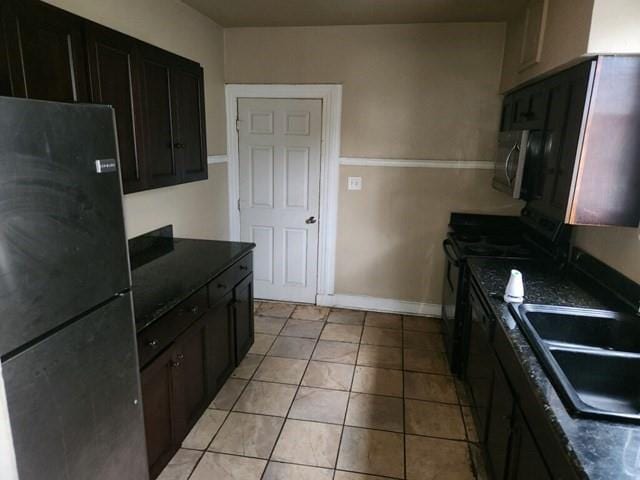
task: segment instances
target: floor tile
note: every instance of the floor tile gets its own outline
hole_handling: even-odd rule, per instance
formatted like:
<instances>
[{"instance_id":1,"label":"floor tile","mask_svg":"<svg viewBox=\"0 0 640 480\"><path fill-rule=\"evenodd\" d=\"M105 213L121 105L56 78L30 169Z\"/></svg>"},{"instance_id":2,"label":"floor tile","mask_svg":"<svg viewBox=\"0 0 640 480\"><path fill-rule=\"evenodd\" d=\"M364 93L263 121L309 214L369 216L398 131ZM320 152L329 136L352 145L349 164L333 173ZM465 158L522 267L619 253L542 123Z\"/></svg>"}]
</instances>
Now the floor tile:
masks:
<instances>
[{"instance_id":1,"label":"floor tile","mask_svg":"<svg viewBox=\"0 0 640 480\"><path fill-rule=\"evenodd\" d=\"M287 318L291 315L294 310L296 306L292 304L283 303L277 302L263 302L258 312L261 315L274 317Z\"/></svg>"},{"instance_id":2,"label":"floor tile","mask_svg":"<svg viewBox=\"0 0 640 480\"><path fill-rule=\"evenodd\" d=\"M404 331L404 348L414 348L431 350L439 352L444 352L445 350L442 335L437 333L432 333L409 331Z\"/></svg>"},{"instance_id":3,"label":"floor tile","mask_svg":"<svg viewBox=\"0 0 640 480\"><path fill-rule=\"evenodd\" d=\"M255 333L254 338L254 343L248 353L255 354L265 355L271 347L275 340L277 336L265 334Z\"/></svg>"},{"instance_id":4,"label":"floor tile","mask_svg":"<svg viewBox=\"0 0 640 480\"><path fill-rule=\"evenodd\" d=\"M401 315L388 313L374 312L367 312L365 319L365 326L369 326L382 328L395 329L402 329L402 319Z\"/></svg>"},{"instance_id":5,"label":"floor tile","mask_svg":"<svg viewBox=\"0 0 640 480\"><path fill-rule=\"evenodd\" d=\"M264 357L263 355L247 354L240 364L233 372L231 376L233 378L246 379L250 379L259 365L262 361Z\"/></svg>"},{"instance_id":6,"label":"floor tile","mask_svg":"<svg viewBox=\"0 0 640 480\"><path fill-rule=\"evenodd\" d=\"M193 427L182 443L183 448L199 450L205 450L223 423L229 411L207 409Z\"/></svg>"},{"instance_id":7,"label":"floor tile","mask_svg":"<svg viewBox=\"0 0 640 480\"><path fill-rule=\"evenodd\" d=\"M358 351L358 345L349 343L342 342L319 340L312 357L315 360L319 360L328 362L350 364L355 364Z\"/></svg>"},{"instance_id":8,"label":"floor tile","mask_svg":"<svg viewBox=\"0 0 640 480\"><path fill-rule=\"evenodd\" d=\"M304 360L269 356L264 359L253 378L260 381L285 383L298 385L301 380L308 362Z\"/></svg>"},{"instance_id":9,"label":"floor tile","mask_svg":"<svg viewBox=\"0 0 640 480\"><path fill-rule=\"evenodd\" d=\"M403 329L411 331L419 331L433 333L439 333L441 330L441 320L438 318L428 317L408 316L404 315L403 318Z\"/></svg>"},{"instance_id":10,"label":"floor tile","mask_svg":"<svg viewBox=\"0 0 640 480\"><path fill-rule=\"evenodd\" d=\"M403 374L401 370L395 370L361 366L356 366L351 390L354 392L403 397Z\"/></svg>"},{"instance_id":11,"label":"floor tile","mask_svg":"<svg viewBox=\"0 0 640 480\"><path fill-rule=\"evenodd\" d=\"M269 356L274 356L299 359L309 359L313 351L316 341L312 339L307 339L292 337L285 337L279 336L273 344L268 353Z\"/></svg>"},{"instance_id":12,"label":"floor tile","mask_svg":"<svg viewBox=\"0 0 640 480\"><path fill-rule=\"evenodd\" d=\"M414 434L431 436L443 438L463 440L466 438L465 430L459 406L453 405L443 404L407 399L405 402L405 414L406 432L410 434Z\"/></svg>"},{"instance_id":13,"label":"floor tile","mask_svg":"<svg viewBox=\"0 0 640 480\"><path fill-rule=\"evenodd\" d=\"M474 419L472 413L471 408L464 405L461 409L467 435L467 439L472 442L480 442L478 437Z\"/></svg>"},{"instance_id":14,"label":"floor tile","mask_svg":"<svg viewBox=\"0 0 640 480\"><path fill-rule=\"evenodd\" d=\"M386 432L350 427L344 427L337 464L337 468L352 471L377 475L382 475L395 478L404 478L404 456L403 435L398 433Z\"/></svg>"},{"instance_id":15,"label":"floor tile","mask_svg":"<svg viewBox=\"0 0 640 480\"><path fill-rule=\"evenodd\" d=\"M359 343L362 330L362 327L355 325L329 324L331 323L325 325L324 329L320 338L324 340L338 341L354 343Z\"/></svg>"},{"instance_id":16,"label":"floor tile","mask_svg":"<svg viewBox=\"0 0 640 480\"><path fill-rule=\"evenodd\" d=\"M404 392L405 398L410 398L415 399L456 404L458 401L453 377L413 372L405 372L404 377Z\"/></svg>"},{"instance_id":17,"label":"floor tile","mask_svg":"<svg viewBox=\"0 0 640 480\"><path fill-rule=\"evenodd\" d=\"M289 412L288 417L293 419L314 421L337 424L343 424L349 398L349 393L347 392L308 387L300 387Z\"/></svg>"},{"instance_id":18,"label":"floor tile","mask_svg":"<svg viewBox=\"0 0 640 480\"><path fill-rule=\"evenodd\" d=\"M450 374L450 372L446 356L444 353L430 350L426 350L423 348L411 348L407 349L404 349L404 370L441 374Z\"/></svg>"},{"instance_id":19,"label":"floor tile","mask_svg":"<svg viewBox=\"0 0 640 480\"><path fill-rule=\"evenodd\" d=\"M331 323L341 324L358 325L364 325L365 312L361 311L352 310L332 309L327 318L327 321Z\"/></svg>"},{"instance_id":20,"label":"floor tile","mask_svg":"<svg viewBox=\"0 0 640 480\"><path fill-rule=\"evenodd\" d=\"M179 449L169 463L164 469L157 480L187 480L201 456L202 452L194 450Z\"/></svg>"},{"instance_id":21,"label":"floor tile","mask_svg":"<svg viewBox=\"0 0 640 480\"><path fill-rule=\"evenodd\" d=\"M364 344L395 347L402 347L402 331L390 329L365 326L363 331L361 343Z\"/></svg>"},{"instance_id":22,"label":"floor tile","mask_svg":"<svg viewBox=\"0 0 640 480\"><path fill-rule=\"evenodd\" d=\"M206 452L189 480L260 480L267 462L263 460L222 454Z\"/></svg>"},{"instance_id":23,"label":"floor tile","mask_svg":"<svg viewBox=\"0 0 640 480\"><path fill-rule=\"evenodd\" d=\"M284 418L261 415L257 415L235 412L231 412L208 449L211 451L268 459L272 451L284 422Z\"/></svg>"},{"instance_id":24,"label":"floor tile","mask_svg":"<svg viewBox=\"0 0 640 480\"><path fill-rule=\"evenodd\" d=\"M256 333L275 335L278 335L287 321L286 318L271 317L256 315L254 318L254 329Z\"/></svg>"},{"instance_id":25,"label":"floor tile","mask_svg":"<svg viewBox=\"0 0 640 480\"><path fill-rule=\"evenodd\" d=\"M268 465L262 480L333 480L333 470L324 468L306 466L289 464L276 462L270 462Z\"/></svg>"},{"instance_id":26,"label":"floor tile","mask_svg":"<svg viewBox=\"0 0 640 480\"><path fill-rule=\"evenodd\" d=\"M289 319L286 324L281 333L281 335L286 336L296 337L318 339L323 327L323 322L294 319Z\"/></svg>"},{"instance_id":27,"label":"floor tile","mask_svg":"<svg viewBox=\"0 0 640 480\"><path fill-rule=\"evenodd\" d=\"M294 398L297 388L297 386L254 381L251 381L234 407L233 411L279 416L284 417L286 414Z\"/></svg>"},{"instance_id":28,"label":"floor tile","mask_svg":"<svg viewBox=\"0 0 640 480\"><path fill-rule=\"evenodd\" d=\"M388 480L388 478L357 473L341 471L337 470L335 474L334 480Z\"/></svg>"},{"instance_id":29,"label":"floor tile","mask_svg":"<svg viewBox=\"0 0 640 480\"><path fill-rule=\"evenodd\" d=\"M358 393L351 393L345 423L345 425L399 432L403 432L403 400L398 398Z\"/></svg>"},{"instance_id":30,"label":"floor tile","mask_svg":"<svg viewBox=\"0 0 640 480\"><path fill-rule=\"evenodd\" d=\"M339 446L342 427L338 425L332 425L314 422L310 422L288 419L285 424L272 456L272 460L323 467L334 468Z\"/></svg>"},{"instance_id":31,"label":"floor tile","mask_svg":"<svg viewBox=\"0 0 640 480\"><path fill-rule=\"evenodd\" d=\"M254 304L253 309L254 312L257 312L262 304L262 302L254 300Z\"/></svg>"},{"instance_id":32,"label":"floor tile","mask_svg":"<svg viewBox=\"0 0 640 480\"><path fill-rule=\"evenodd\" d=\"M332 389L349 391L351 384L354 370L354 366L345 364L315 361L311 361L308 366L301 384L305 386L327 388Z\"/></svg>"},{"instance_id":33,"label":"floor tile","mask_svg":"<svg viewBox=\"0 0 640 480\"><path fill-rule=\"evenodd\" d=\"M358 355L357 364L360 365L387 368L402 369L402 349L393 347L376 346L368 345L361 345Z\"/></svg>"},{"instance_id":34,"label":"floor tile","mask_svg":"<svg viewBox=\"0 0 640 480\"><path fill-rule=\"evenodd\" d=\"M224 410L230 410L240 395L242 391L248 382L243 379L234 379L230 378L225 383L209 406L209 408Z\"/></svg>"},{"instance_id":35,"label":"floor tile","mask_svg":"<svg viewBox=\"0 0 640 480\"><path fill-rule=\"evenodd\" d=\"M290 318L314 321L322 321L328 316L329 312L329 308L310 305L298 305L295 309Z\"/></svg>"},{"instance_id":36,"label":"floor tile","mask_svg":"<svg viewBox=\"0 0 640 480\"><path fill-rule=\"evenodd\" d=\"M442 479L471 480L475 478L472 470L468 447L466 443L453 441L407 435L406 439L407 471L407 480L438 480Z\"/></svg>"}]
</instances>

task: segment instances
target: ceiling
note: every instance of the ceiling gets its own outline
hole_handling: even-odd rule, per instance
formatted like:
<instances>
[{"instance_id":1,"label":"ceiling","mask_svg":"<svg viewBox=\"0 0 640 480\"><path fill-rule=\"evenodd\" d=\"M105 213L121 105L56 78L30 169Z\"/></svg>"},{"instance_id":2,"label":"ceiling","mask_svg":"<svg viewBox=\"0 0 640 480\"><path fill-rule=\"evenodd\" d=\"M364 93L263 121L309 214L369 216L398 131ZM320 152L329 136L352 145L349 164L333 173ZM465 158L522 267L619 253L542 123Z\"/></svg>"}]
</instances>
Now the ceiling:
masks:
<instances>
[{"instance_id":1,"label":"ceiling","mask_svg":"<svg viewBox=\"0 0 640 480\"><path fill-rule=\"evenodd\" d=\"M265 26L304 26L382 24L437 22L483 22L504 21L519 11L527 0L181 0L224 27Z\"/></svg>"}]
</instances>

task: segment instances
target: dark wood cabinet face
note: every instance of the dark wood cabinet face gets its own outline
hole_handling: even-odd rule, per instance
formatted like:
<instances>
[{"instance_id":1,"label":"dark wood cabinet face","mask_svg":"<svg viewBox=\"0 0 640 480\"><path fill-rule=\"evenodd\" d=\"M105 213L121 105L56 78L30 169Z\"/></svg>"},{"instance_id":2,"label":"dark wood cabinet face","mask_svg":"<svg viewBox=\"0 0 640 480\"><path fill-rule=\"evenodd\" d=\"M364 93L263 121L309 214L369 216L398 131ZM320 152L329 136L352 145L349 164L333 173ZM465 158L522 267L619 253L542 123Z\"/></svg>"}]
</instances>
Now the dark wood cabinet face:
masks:
<instances>
[{"instance_id":1,"label":"dark wood cabinet face","mask_svg":"<svg viewBox=\"0 0 640 480\"><path fill-rule=\"evenodd\" d=\"M504 478L507 463L511 433L511 423L514 405L514 398L506 378L498 360L494 355L493 360L493 382L491 406L489 420L486 443L487 453L491 470L493 474L493 478Z\"/></svg>"},{"instance_id":2,"label":"dark wood cabinet face","mask_svg":"<svg viewBox=\"0 0 640 480\"><path fill-rule=\"evenodd\" d=\"M144 181L142 159L142 143L138 139L141 128L141 117L139 82L139 71L133 67L137 62L136 40L96 25L90 25L87 29L87 37L91 82L91 97L93 102L112 105L115 112L122 180L125 193L144 189Z\"/></svg>"},{"instance_id":3,"label":"dark wood cabinet face","mask_svg":"<svg viewBox=\"0 0 640 480\"><path fill-rule=\"evenodd\" d=\"M206 178L206 171L207 167L203 126L204 110L202 71L199 66L179 66L172 69L172 82L174 123L173 136L175 157L178 165L180 165L182 181L191 181Z\"/></svg>"},{"instance_id":4,"label":"dark wood cabinet face","mask_svg":"<svg viewBox=\"0 0 640 480\"><path fill-rule=\"evenodd\" d=\"M242 359L252 346L254 339L253 299L253 275L249 275L239 284L235 287L234 291L235 303L234 301L235 320L236 354L236 359Z\"/></svg>"},{"instance_id":5,"label":"dark wood cabinet face","mask_svg":"<svg viewBox=\"0 0 640 480\"><path fill-rule=\"evenodd\" d=\"M169 349L158 357L157 359L141 372L141 386L148 459L152 478L157 476L171 458L175 450L175 444L173 396L174 387L173 382L173 361L172 357L173 351Z\"/></svg>"},{"instance_id":6,"label":"dark wood cabinet face","mask_svg":"<svg viewBox=\"0 0 640 480\"><path fill-rule=\"evenodd\" d=\"M30 0L20 1L12 0L4 3L2 7L2 18L7 46L8 60L11 82L11 91L13 96L45 100L68 102L89 102L85 44L82 21L77 17L43 3Z\"/></svg>"},{"instance_id":7,"label":"dark wood cabinet face","mask_svg":"<svg viewBox=\"0 0 640 480\"><path fill-rule=\"evenodd\" d=\"M174 347L173 360L175 411L174 417L176 436L181 439L188 433L206 407L207 394L206 387L207 382L206 373L206 324L201 318L179 338Z\"/></svg>"},{"instance_id":8,"label":"dark wood cabinet face","mask_svg":"<svg viewBox=\"0 0 640 480\"><path fill-rule=\"evenodd\" d=\"M229 292L217 301L205 317L205 321L207 325L208 357L208 386L211 397L216 394L233 371L236 363L235 350L234 320L233 315L233 293Z\"/></svg>"},{"instance_id":9,"label":"dark wood cabinet face","mask_svg":"<svg viewBox=\"0 0 640 480\"><path fill-rule=\"evenodd\" d=\"M506 478L509 480L551 480L551 476L530 430L519 408L517 408L514 416L513 439L509 461L509 471Z\"/></svg>"},{"instance_id":10,"label":"dark wood cabinet face","mask_svg":"<svg viewBox=\"0 0 640 480\"><path fill-rule=\"evenodd\" d=\"M164 186L178 183L178 173L174 156L173 137L171 89L171 70L169 58L163 52L151 47L142 49L141 57L141 66L143 101L144 146L146 155L150 160L147 167L150 186Z\"/></svg>"}]
</instances>

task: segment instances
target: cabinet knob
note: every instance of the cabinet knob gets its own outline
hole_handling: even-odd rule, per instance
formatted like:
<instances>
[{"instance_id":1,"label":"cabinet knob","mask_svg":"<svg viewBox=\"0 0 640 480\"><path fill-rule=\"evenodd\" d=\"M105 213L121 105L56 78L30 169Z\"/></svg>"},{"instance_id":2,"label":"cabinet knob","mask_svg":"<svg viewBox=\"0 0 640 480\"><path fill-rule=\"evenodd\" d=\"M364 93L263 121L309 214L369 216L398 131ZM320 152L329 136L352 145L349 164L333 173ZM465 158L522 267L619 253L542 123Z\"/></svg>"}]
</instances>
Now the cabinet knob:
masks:
<instances>
[{"instance_id":1,"label":"cabinet knob","mask_svg":"<svg viewBox=\"0 0 640 480\"><path fill-rule=\"evenodd\" d=\"M180 353L178 354L176 355L178 356L176 356L178 360L183 360L184 358L184 354Z\"/></svg>"},{"instance_id":2,"label":"cabinet knob","mask_svg":"<svg viewBox=\"0 0 640 480\"><path fill-rule=\"evenodd\" d=\"M174 143L174 148L177 149L183 149L185 146L185 144L179 142L175 142L177 143Z\"/></svg>"},{"instance_id":3,"label":"cabinet knob","mask_svg":"<svg viewBox=\"0 0 640 480\"><path fill-rule=\"evenodd\" d=\"M225 284L218 284L217 287L219 289L225 289L227 288Z\"/></svg>"},{"instance_id":4,"label":"cabinet knob","mask_svg":"<svg viewBox=\"0 0 640 480\"><path fill-rule=\"evenodd\" d=\"M240 269L241 271L245 271L248 270L248 266L244 265L240 265Z\"/></svg>"},{"instance_id":5,"label":"cabinet knob","mask_svg":"<svg viewBox=\"0 0 640 480\"><path fill-rule=\"evenodd\" d=\"M171 363L171 366L174 368L176 368L180 366L181 364L180 362L176 361L175 361Z\"/></svg>"},{"instance_id":6,"label":"cabinet knob","mask_svg":"<svg viewBox=\"0 0 640 480\"><path fill-rule=\"evenodd\" d=\"M198 313L199 309L199 306L196 305L194 306L190 309L190 312L194 314Z\"/></svg>"},{"instance_id":7,"label":"cabinet knob","mask_svg":"<svg viewBox=\"0 0 640 480\"><path fill-rule=\"evenodd\" d=\"M148 346L152 348L157 348L159 344L159 342L157 339L153 339L147 342L147 346Z\"/></svg>"}]
</instances>

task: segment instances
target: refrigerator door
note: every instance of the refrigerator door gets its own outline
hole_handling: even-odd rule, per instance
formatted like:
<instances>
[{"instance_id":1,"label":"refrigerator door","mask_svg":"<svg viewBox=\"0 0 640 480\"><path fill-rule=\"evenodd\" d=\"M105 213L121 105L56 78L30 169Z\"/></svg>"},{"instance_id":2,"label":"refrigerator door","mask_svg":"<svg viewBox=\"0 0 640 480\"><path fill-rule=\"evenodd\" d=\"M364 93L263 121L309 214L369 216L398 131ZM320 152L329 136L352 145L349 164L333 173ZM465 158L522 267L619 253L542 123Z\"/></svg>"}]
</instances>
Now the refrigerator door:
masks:
<instances>
[{"instance_id":1,"label":"refrigerator door","mask_svg":"<svg viewBox=\"0 0 640 480\"><path fill-rule=\"evenodd\" d=\"M119 173L117 169L117 155L112 109L107 106L66 104L0 97L0 356L3 356L130 287Z\"/></svg>"},{"instance_id":2,"label":"refrigerator door","mask_svg":"<svg viewBox=\"0 0 640 480\"><path fill-rule=\"evenodd\" d=\"M117 298L3 363L2 367L19 476L20 480L139 480L148 478L142 410L141 406L130 293Z\"/></svg>"}]
</instances>

